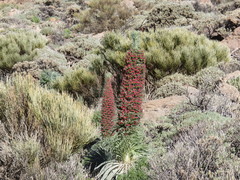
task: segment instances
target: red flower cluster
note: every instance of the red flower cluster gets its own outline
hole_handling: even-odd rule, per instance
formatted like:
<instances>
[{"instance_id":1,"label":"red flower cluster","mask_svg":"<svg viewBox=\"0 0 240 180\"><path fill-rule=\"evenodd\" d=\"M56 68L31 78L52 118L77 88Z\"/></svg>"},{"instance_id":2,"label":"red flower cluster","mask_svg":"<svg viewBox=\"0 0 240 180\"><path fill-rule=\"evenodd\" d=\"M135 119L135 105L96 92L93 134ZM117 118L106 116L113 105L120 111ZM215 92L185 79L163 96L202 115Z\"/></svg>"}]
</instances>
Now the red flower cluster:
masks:
<instances>
[{"instance_id":1,"label":"red flower cluster","mask_svg":"<svg viewBox=\"0 0 240 180\"><path fill-rule=\"evenodd\" d=\"M119 119L118 121L119 131L125 131L129 129L129 128L138 124L142 115L142 104L144 93L143 94L145 82L145 59L144 55L142 51L133 50L129 50L127 54L125 61L125 66L123 70L123 77L120 89L120 93L119 98L120 102L119 113Z\"/></svg>"},{"instance_id":2,"label":"red flower cluster","mask_svg":"<svg viewBox=\"0 0 240 180\"><path fill-rule=\"evenodd\" d=\"M103 94L102 109L102 114L101 127L102 135L104 136L108 136L112 134L114 124L113 120L116 114L116 109L114 97L112 85L111 83L112 79L110 77L106 82Z\"/></svg>"}]
</instances>

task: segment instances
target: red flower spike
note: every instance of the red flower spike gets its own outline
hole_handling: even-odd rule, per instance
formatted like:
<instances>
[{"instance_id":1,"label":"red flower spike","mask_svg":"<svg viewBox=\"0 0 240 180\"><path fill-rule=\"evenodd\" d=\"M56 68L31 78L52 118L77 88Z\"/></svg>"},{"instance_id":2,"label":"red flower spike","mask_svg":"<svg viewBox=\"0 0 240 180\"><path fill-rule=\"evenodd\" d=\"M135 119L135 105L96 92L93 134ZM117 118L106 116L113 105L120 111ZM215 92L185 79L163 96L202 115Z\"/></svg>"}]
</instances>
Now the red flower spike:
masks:
<instances>
[{"instance_id":1,"label":"red flower spike","mask_svg":"<svg viewBox=\"0 0 240 180\"><path fill-rule=\"evenodd\" d=\"M145 59L142 51L137 51L131 50L127 52L127 55L125 61L125 66L123 70L123 77L120 89L119 101L120 99L119 118L118 123L119 127L126 131L126 126L129 130L129 127L135 126L140 123L139 122L142 115L142 107L141 107L144 95L143 93L144 89L145 81Z\"/></svg>"},{"instance_id":2,"label":"red flower spike","mask_svg":"<svg viewBox=\"0 0 240 180\"><path fill-rule=\"evenodd\" d=\"M112 79L109 78L106 83L105 86L103 94L102 107L102 113L101 128L102 134L103 136L107 136L112 134L114 124L113 120L115 117L116 109L115 102L112 85L111 83Z\"/></svg>"}]
</instances>

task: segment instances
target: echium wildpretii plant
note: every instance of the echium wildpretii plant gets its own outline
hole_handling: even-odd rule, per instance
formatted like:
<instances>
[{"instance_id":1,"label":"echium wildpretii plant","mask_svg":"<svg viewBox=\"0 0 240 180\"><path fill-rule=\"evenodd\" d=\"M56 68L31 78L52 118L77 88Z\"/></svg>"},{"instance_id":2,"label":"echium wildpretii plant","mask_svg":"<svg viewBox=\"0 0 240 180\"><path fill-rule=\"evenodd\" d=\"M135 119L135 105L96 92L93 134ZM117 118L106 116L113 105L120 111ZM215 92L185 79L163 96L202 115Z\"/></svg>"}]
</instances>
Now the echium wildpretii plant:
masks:
<instances>
[{"instance_id":1,"label":"echium wildpretii plant","mask_svg":"<svg viewBox=\"0 0 240 180\"><path fill-rule=\"evenodd\" d=\"M144 93L145 77L145 59L143 51L137 50L136 44L136 38L135 40L133 36L134 43L134 47L133 49L128 51L125 60L125 66L123 70L123 77L120 89L120 93L119 98L120 102L119 111L118 117L119 115L118 126L118 131L126 131L130 129L130 128L139 124L141 116L142 116L142 105Z\"/></svg>"},{"instance_id":2,"label":"echium wildpretii plant","mask_svg":"<svg viewBox=\"0 0 240 180\"><path fill-rule=\"evenodd\" d=\"M112 82L112 78L108 78L105 85L103 93L102 108L102 113L101 128L102 134L103 136L107 136L112 135L113 128L114 124L114 121L113 121L116 115L116 109L114 97L113 90L111 82Z\"/></svg>"}]
</instances>

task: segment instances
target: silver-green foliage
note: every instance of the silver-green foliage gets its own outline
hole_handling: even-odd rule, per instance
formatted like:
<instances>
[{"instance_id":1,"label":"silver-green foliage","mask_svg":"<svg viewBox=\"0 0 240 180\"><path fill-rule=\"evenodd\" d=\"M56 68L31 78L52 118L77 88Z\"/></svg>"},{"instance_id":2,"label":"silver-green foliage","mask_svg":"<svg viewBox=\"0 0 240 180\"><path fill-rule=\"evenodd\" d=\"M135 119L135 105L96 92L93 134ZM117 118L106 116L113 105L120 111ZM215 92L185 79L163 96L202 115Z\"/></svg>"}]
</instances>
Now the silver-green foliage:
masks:
<instances>
[{"instance_id":1,"label":"silver-green foliage","mask_svg":"<svg viewBox=\"0 0 240 180\"><path fill-rule=\"evenodd\" d=\"M182 85L189 86L193 86L193 79L195 79L191 76L187 76L179 73L177 73L167 76L156 82L156 86L159 87L160 87L169 83L180 83Z\"/></svg>"},{"instance_id":2,"label":"silver-green foliage","mask_svg":"<svg viewBox=\"0 0 240 180\"><path fill-rule=\"evenodd\" d=\"M158 124L156 129L157 133L154 137L154 141L149 144L154 144L154 148L158 148L153 154L149 161L151 170L149 171L150 179L177 179L181 178L186 179L193 177L199 179L222 179L222 177L229 177L236 180L239 175L238 170L240 166L238 157L231 152L233 146L235 149L237 145L230 144L235 140L235 136L234 136L238 126L233 119L224 117L216 113L208 112L204 113L197 111L182 113L181 115L176 114L168 119L164 119L164 123ZM230 133L230 138L228 137Z\"/></svg>"},{"instance_id":3,"label":"silver-green foliage","mask_svg":"<svg viewBox=\"0 0 240 180\"><path fill-rule=\"evenodd\" d=\"M37 53L37 49L42 48L46 45L47 41L47 39L39 34L34 32L18 31L12 31L14 32L10 32L3 34L0 35L0 69L6 70L10 70L14 64L18 62L27 61L31 61Z\"/></svg>"},{"instance_id":4,"label":"silver-green foliage","mask_svg":"<svg viewBox=\"0 0 240 180\"><path fill-rule=\"evenodd\" d=\"M221 81L225 75L225 73L218 68L216 67L208 67L210 68L206 68L198 72L194 77L194 82L196 87L202 89L204 88L206 90L211 91L215 89Z\"/></svg>"}]
</instances>

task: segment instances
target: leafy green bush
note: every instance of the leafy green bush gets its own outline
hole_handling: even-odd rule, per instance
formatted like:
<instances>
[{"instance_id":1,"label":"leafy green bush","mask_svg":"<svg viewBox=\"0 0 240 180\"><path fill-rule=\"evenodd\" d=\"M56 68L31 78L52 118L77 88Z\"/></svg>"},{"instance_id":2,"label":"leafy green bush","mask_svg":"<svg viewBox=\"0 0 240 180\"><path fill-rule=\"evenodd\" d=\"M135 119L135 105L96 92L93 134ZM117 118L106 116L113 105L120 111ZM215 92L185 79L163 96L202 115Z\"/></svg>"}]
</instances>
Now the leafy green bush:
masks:
<instances>
[{"instance_id":1,"label":"leafy green bush","mask_svg":"<svg viewBox=\"0 0 240 180\"><path fill-rule=\"evenodd\" d=\"M197 35L186 30L177 28L178 29L164 30L158 30L155 32L138 32L139 40L139 49L143 50L146 58L147 76L148 80L153 80L154 82L168 75L174 74L176 72L189 75L195 74L203 68L215 65L222 61L230 61L230 56L229 49L217 42L209 40L206 37ZM102 48L98 51L102 58L93 61L93 69L100 71L99 69L105 69L111 72L115 77L119 77L123 68L125 55L126 51L131 48L132 43L130 32L127 36L117 33L107 33L102 40Z\"/></svg>"},{"instance_id":2,"label":"leafy green bush","mask_svg":"<svg viewBox=\"0 0 240 180\"><path fill-rule=\"evenodd\" d=\"M0 67L2 70L6 70L10 71L14 64L18 62L27 61L31 61L37 54L37 49L42 48L46 45L47 41L47 39L42 36L41 35L34 32L18 31L14 32L9 32L5 34L1 34L0 37Z\"/></svg>"},{"instance_id":3,"label":"leafy green bush","mask_svg":"<svg viewBox=\"0 0 240 180\"><path fill-rule=\"evenodd\" d=\"M132 14L132 10L119 0L92 0L88 3L90 8L85 10L80 16L80 24L74 28L85 33L98 33L109 30L117 29L123 25L127 18L129 18Z\"/></svg>"},{"instance_id":4,"label":"leafy green bush","mask_svg":"<svg viewBox=\"0 0 240 180\"><path fill-rule=\"evenodd\" d=\"M62 77L57 79L53 84L53 88L54 88L61 91L67 92L71 94L75 97L81 96L83 98L84 102L88 104L89 105L93 105L91 104L96 103L96 101L100 94L99 95L100 86L99 81L95 73L93 73L87 69L85 68L81 68L76 70L75 70L66 74Z\"/></svg>"},{"instance_id":5,"label":"leafy green bush","mask_svg":"<svg viewBox=\"0 0 240 180\"><path fill-rule=\"evenodd\" d=\"M0 127L2 127L0 141L1 146L0 153L0 160L4 165L9 173L20 173L25 170L31 168L35 169L35 170L47 165L51 161L61 161L66 159L75 152L81 151L84 145L85 145L95 138L97 131L91 121L93 112L81 103L73 100L72 98L65 94L61 94L54 91L50 91L40 87L35 83L33 79L28 76L24 78L19 76L4 84L1 84L0 95ZM17 177L11 177L14 179Z\"/></svg>"}]
</instances>

